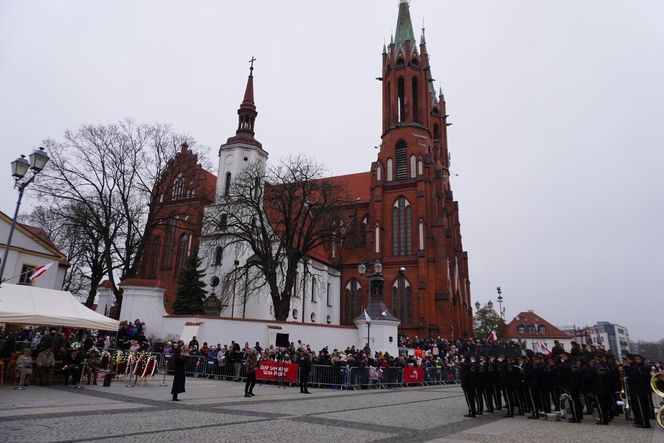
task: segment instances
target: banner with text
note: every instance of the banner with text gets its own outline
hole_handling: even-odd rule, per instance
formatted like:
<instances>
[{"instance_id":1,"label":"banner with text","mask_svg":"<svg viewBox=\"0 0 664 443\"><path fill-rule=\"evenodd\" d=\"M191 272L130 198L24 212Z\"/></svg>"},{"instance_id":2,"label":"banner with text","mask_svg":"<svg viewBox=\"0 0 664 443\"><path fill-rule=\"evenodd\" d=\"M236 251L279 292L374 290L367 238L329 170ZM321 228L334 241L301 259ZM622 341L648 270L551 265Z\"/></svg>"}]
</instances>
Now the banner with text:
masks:
<instances>
[{"instance_id":1,"label":"banner with text","mask_svg":"<svg viewBox=\"0 0 664 443\"><path fill-rule=\"evenodd\" d=\"M297 382L298 378L298 365L290 363L283 363L272 361L262 361L257 370L256 378L259 380L280 381L287 382Z\"/></svg>"}]
</instances>

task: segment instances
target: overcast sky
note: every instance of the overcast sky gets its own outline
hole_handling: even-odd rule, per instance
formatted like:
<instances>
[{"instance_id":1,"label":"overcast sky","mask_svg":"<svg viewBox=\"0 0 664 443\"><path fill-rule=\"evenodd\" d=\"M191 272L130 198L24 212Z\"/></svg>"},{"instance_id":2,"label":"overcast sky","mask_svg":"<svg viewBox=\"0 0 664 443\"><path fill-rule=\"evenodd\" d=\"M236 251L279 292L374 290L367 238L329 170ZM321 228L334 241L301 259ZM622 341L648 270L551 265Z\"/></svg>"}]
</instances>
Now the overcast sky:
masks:
<instances>
[{"instance_id":1,"label":"overcast sky","mask_svg":"<svg viewBox=\"0 0 664 443\"><path fill-rule=\"evenodd\" d=\"M664 338L664 82L664 2L660 0L479 1L413 0L410 10L418 38L424 18L433 75L445 93L451 125L449 135L455 197L459 201L464 246L469 252L472 296L483 303L496 296L497 285L502 285L508 319L530 308L552 323L584 325L604 320L626 325L633 339ZM256 135L274 161L290 153L306 152L327 164L332 174L368 171L380 139L380 90L381 48L395 30L398 0L324 1L60 1L0 1L0 152L7 165L0 165L0 209L11 214L15 201L8 162L39 145L41 140L90 123L111 123L129 116L139 122L166 122L208 147L214 160L217 147L234 133L250 58L255 55L255 90L258 113Z\"/></svg>"}]
</instances>

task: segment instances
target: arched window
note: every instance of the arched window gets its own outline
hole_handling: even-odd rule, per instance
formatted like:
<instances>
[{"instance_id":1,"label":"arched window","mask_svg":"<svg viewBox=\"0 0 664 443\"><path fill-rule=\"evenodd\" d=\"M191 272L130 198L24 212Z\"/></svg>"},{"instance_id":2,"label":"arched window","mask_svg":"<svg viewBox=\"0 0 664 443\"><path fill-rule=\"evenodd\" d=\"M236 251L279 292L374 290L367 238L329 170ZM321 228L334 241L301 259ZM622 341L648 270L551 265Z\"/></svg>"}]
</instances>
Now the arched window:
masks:
<instances>
[{"instance_id":1,"label":"arched window","mask_svg":"<svg viewBox=\"0 0 664 443\"><path fill-rule=\"evenodd\" d=\"M295 274L292 292L293 293L293 297L299 297L298 285L299 283L299 272L296 271Z\"/></svg>"},{"instance_id":2,"label":"arched window","mask_svg":"<svg viewBox=\"0 0 664 443\"><path fill-rule=\"evenodd\" d=\"M376 166L376 180L378 181L382 181L382 168L380 164Z\"/></svg>"},{"instance_id":3,"label":"arched window","mask_svg":"<svg viewBox=\"0 0 664 443\"><path fill-rule=\"evenodd\" d=\"M419 250L422 251L424 250L424 223L421 219L418 225Z\"/></svg>"},{"instance_id":4,"label":"arched window","mask_svg":"<svg viewBox=\"0 0 664 443\"><path fill-rule=\"evenodd\" d=\"M185 265L187 261L189 251L188 250L189 237L187 234L183 234L179 239L178 246L175 271L175 275L179 275Z\"/></svg>"},{"instance_id":5,"label":"arched window","mask_svg":"<svg viewBox=\"0 0 664 443\"><path fill-rule=\"evenodd\" d=\"M184 196L184 185L185 179L183 173L179 173L174 180L171 190L171 198L175 200L180 198Z\"/></svg>"},{"instance_id":6,"label":"arched window","mask_svg":"<svg viewBox=\"0 0 664 443\"><path fill-rule=\"evenodd\" d=\"M404 180L408 178L407 152L407 143L403 140L399 140L396 145L396 181Z\"/></svg>"},{"instance_id":7,"label":"arched window","mask_svg":"<svg viewBox=\"0 0 664 443\"><path fill-rule=\"evenodd\" d=\"M362 247L366 246L367 227L368 223L368 217L365 216L360 225L359 230L359 241L358 243L360 247Z\"/></svg>"},{"instance_id":8,"label":"arched window","mask_svg":"<svg viewBox=\"0 0 664 443\"><path fill-rule=\"evenodd\" d=\"M417 174L417 160L415 155L411 155L410 160L410 174L411 178L416 178Z\"/></svg>"},{"instance_id":9,"label":"arched window","mask_svg":"<svg viewBox=\"0 0 664 443\"><path fill-rule=\"evenodd\" d=\"M316 297L316 279L313 275L312 277L311 280L311 301L313 302L317 302Z\"/></svg>"},{"instance_id":10,"label":"arched window","mask_svg":"<svg viewBox=\"0 0 664 443\"><path fill-rule=\"evenodd\" d=\"M222 264L223 256L223 249L221 246L217 246L215 249L215 253L214 264L216 266L218 266Z\"/></svg>"},{"instance_id":11,"label":"arched window","mask_svg":"<svg viewBox=\"0 0 664 443\"><path fill-rule=\"evenodd\" d=\"M380 253L380 226L377 224L376 223L375 230L375 253L378 254Z\"/></svg>"},{"instance_id":12,"label":"arched window","mask_svg":"<svg viewBox=\"0 0 664 443\"><path fill-rule=\"evenodd\" d=\"M413 121L420 123L419 114L419 86L417 77L412 77L412 105Z\"/></svg>"},{"instance_id":13,"label":"arched window","mask_svg":"<svg viewBox=\"0 0 664 443\"><path fill-rule=\"evenodd\" d=\"M392 181L393 179L393 160L390 158L388 158L386 164L387 164L386 169L386 178L388 182Z\"/></svg>"},{"instance_id":14,"label":"arched window","mask_svg":"<svg viewBox=\"0 0 664 443\"><path fill-rule=\"evenodd\" d=\"M342 311L342 324L352 324L354 318L360 315L362 303L362 289L357 280L353 279L347 283L344 293L344 297Z\"/></svg>"},{"instance_id":15,"label":"arched window","mask_svg":"<svg viewBox=\"0 0 664 443\"><path fill-rule=\"evenodd\" d=\"M150 277L156 277L157 268L159 260L161 249L161 237L157 236L153 238L152 253L149 259L149 266L148 273Z\"/></svg>"},{"instance_id":16,"label":"arched window","mask_svg":"<svg viewBox=\"0 0 664 443\"><path fill-rule=\"evenodd\" d=\"M434 142L438 142L440 139L440 127L437 122L434 125L433 132Z\"/></svg>"},{"instance_id":17,"label":"arched window","mask_svg":"<svg viewBox=\"0 0 664 443\"><path fill-rule=\"evenodd\" d=\"M167 220L166 234L165 243L163 251L163 258L161 266L166 269L172 269L173 265L173 260L175 245L175 238L177 226L177 222L178 218L177 215Z\"/></svg>"},{"instance_id":18,"label":"arched window","mask_svg":"<svg viewBox=\"0 0 664 443\"><path fill-rule=\"evenodd\" d=\"M228 196L230 192L231 180L231 172L227 172L225 178L224 192L224 196Z\"/></svg>"},{"instance_id":19,"label":"arched window","mask_svg":"<svg viewBox=\"0 0 664 443\"><path fill-rule=\"evenodd\" d=\"M412 255L412 211L409 201L403 197L399 197L394 203L392 211L392 239L393 255Z\"/></svg>"},{"instance_id":20,"label":"arched window","mask_svg":"<svg viewBox=\"0 0 664 443\"><path fill-rule=\"evenodd\" d=\"M398 117L397 122L401 122L405 121L405 111L406 113L405 104L405 90L404 81L403 77L399 77L397 87L397 103Z\"/></svg>"},{"instance_id":21,"label":"arched window","mask_svg":"<svg viewBox=\"0 0 664 443\"><path fill-rule=\"evenodd\" d=\"M418 175L423 175L423 162L420 158L418 161Z\"/></svg>"},{"instance_id":22,"label":"arched window","mask_svg":"<svg viewBox=\"0 0 664 443\"><path fill-rule=\"evenodd\" d=\"M412 324L412 288L406 278L401 275L394 283L392 290L392 313L401 320L402 324Z\"/></svg>"}]
</instances>

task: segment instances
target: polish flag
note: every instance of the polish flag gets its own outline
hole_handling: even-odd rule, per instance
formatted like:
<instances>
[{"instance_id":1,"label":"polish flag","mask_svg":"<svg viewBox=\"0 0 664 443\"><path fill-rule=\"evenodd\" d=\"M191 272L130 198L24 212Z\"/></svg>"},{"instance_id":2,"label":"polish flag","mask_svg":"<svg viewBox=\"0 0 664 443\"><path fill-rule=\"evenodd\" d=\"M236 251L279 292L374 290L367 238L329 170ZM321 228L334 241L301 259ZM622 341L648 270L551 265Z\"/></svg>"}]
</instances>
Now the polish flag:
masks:
<instances>
[{"instance_id":1,"label":"polish flag","mask_svg":"<svg viewBox=\"0 0 664 443\"><path fill-rule=\"evenodd\" d=\"M385 312L384 310L381 314L382 317L387 317L387 309Z\"/></svg>"},{"instance_id":2,"label":"polish flag","mask_svg":"<svg viewBox=\"0 0 664 443\"><path fill-rule=\"evenodd\" d=\"M371 322L371 318L368 314L365 308L364 313L365 319L367 324L370 324Z\"/></svg>"},{"instance_id":3,"label":"polish flag","mask_svg":"<svg viewBox=\"0 0 664 443\"><path fill-rule=\"evenodd\" d=\"M53 264L53 262L52 262L45 265L37 266L39 267L35 268L29 278L30 282L36 279L42 275L47 272L47 271Z\"/></svg>"}]
</instances>

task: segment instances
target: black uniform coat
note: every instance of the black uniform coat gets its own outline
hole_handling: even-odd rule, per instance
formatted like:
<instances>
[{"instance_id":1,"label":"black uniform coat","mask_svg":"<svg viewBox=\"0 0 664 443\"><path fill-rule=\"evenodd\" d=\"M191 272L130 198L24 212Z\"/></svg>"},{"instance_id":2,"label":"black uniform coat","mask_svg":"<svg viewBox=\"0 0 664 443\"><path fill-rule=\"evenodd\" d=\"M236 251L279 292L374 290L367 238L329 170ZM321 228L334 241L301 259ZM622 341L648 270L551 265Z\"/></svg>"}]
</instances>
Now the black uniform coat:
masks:
<instances>
[{"instance_id":1,"label":"black uniform coat","mask_svg":"<svg viewBox=\"0 0 664 443\"><path fill-rule=\"evenodd\" d=\"M186 377L185 372L185 367L186 357L180 354L174 355L173 362L174 375L171 393L173 395L185 392L185 381Z\"/></svg>"}]
</instances>

